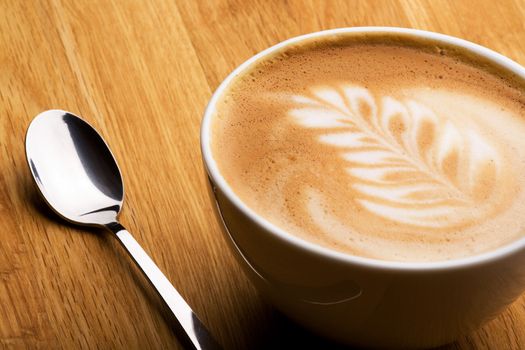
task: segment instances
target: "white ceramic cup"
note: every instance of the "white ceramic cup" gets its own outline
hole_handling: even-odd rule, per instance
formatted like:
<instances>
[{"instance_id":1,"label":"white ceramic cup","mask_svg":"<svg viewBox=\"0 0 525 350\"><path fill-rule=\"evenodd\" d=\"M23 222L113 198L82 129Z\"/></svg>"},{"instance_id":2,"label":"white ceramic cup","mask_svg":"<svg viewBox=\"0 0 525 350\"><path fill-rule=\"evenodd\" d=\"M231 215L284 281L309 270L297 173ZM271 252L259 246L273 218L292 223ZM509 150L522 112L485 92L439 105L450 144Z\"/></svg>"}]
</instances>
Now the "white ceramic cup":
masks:
<instances>
[{"instance_id":1,"label":"white ceramic cup","mask_svg":"<svg viewBox=\"0 0 525 350\"><path fill-rule=\"evenodd\" d=\"M432 42L451 45L481 56L504 67L525 79L525 69L513 61L491 50L464 40L440 34L411 29L384 27L356 27L330 30L292 38L263 51L251 58L236 69L225 79L214 94L205 112L201 130L202 153L218 214L233 252L255 286L280 310L299 323L320 334L345 343L378 347L399 347L403 348L436 346L450 342L476 328L497 315L502 309L518 297L525 288L525 237L490 252L465 258L435 262L412 263L383 261L340 253L299 238L279 228L263 218L242 202L222 176L214 158L210 144L211 125L218 99L236 77L243 74L254 62L286 46L314 38L318 40L334 34L381 32L406 35Z\"/></svg>"}]
</instances>

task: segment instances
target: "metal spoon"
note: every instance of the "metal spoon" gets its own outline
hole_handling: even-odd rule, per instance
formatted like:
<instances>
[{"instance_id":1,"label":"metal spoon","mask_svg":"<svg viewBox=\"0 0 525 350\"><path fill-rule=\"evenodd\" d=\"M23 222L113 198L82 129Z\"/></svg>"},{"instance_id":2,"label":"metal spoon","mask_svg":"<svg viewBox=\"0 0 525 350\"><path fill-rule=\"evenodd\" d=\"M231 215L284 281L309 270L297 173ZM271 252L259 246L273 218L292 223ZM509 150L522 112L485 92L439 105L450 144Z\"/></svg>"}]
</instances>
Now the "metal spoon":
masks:
<instances>
[{"instance_id":1,"label":"metal spoon","mask_svg":"<svg viewBox=\"0 0 525 350\"><path fill-rule=\"evenodd\" d=\"M123 204L124 191L122 179L118 166L108 146L94 128L80 118L68 112L60 110L49 110L36 116L28 128L26 139L26 156L33 177L41 194L49 206L61 217L74 224L103 227L111 231L137 264L178 320L192 346L197 349L221 349L186 302L152 260L131 235L116 219Z\"/></svg>"}]
</instances>

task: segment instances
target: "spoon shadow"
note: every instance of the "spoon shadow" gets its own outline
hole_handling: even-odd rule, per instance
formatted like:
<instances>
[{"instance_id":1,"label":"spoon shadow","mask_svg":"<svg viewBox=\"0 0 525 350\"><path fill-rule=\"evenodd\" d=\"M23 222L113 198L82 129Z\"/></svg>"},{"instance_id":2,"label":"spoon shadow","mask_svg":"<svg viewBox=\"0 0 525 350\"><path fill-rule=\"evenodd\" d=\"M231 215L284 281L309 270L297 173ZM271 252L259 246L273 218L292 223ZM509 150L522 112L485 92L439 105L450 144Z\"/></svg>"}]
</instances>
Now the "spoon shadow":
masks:
<instances>
[{"instance_id":1,"label":"spoon shadow","mask_svg":"<svg viewBox=\"0 0 525 350\"><path fill-rule=\"evenodd\" d=\"M43 219L48 222L52 222L58 226L64 226L68 228L77 230L80 233L95 235L99 236L103 230L99 228L90 226L82 226L82 229L79 230L80 226L73 224L68 221L63 219L49 207L45 201L40 194L35 190L31 190L26 199L33 209L31 215L37 216Z\"/></svg>"},{"instance_id":2,"label":"spoon shadow","mask_svg":"<svg viewBox=\"0 0 525 350\"><path fill-rule=\"evenodd\" d=\"M63 219L55 212L49 206L31 180L29 171L25 169L27 171L17 171L19 180L18 183L18 195L22 202L27 203L30 211L29 214L40 218L48 222L50 222L59 226L65 226L71 229L76 229L81 233L96 234L98 235L100 231L98 228L89 226L82 226L82 230L78 230L80 226L73 224L68 221Z\"/></svg>"}]
</instances>

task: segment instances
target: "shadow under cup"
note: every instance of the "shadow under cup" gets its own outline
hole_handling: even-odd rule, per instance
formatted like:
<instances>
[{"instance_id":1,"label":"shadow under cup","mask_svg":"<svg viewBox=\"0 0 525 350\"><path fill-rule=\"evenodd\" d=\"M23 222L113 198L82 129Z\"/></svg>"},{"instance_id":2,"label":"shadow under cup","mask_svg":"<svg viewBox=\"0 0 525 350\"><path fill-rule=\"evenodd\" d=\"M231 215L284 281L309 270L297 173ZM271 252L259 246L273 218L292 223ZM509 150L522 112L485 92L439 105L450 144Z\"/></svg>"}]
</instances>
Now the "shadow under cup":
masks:
<instances>
[{"instance_id":1,"label":"shadow under cup","mask_svg":"<svg viewBox=\"0 0 525 350\"><path fill-rule=\"evenodd\" d=\"M459 39L439 34L410 29L381 27L358 27L332 30L310 34L288 40L266 50L248 60L227 77L214 94L205 112L201 132L201 144L204 163L208 174L211 197L233 253L252 282L262 294L288 316L315 332L344 343L363 346L408 348L437 346L450 342L476 328L494 317L521 294L525 287L525 239L520 239L498 249L479 255L446 261L418 263L385 261L359 257L334 251L296 237L271 224L248 207L239 199L222 176L212 155L210 140L211 124L217 101L235 77L245 71L256 61L288 45L314 38L318 40L335 34L380 32L386 34L404 35L448 45L481 56L525 79L525 69L509 59L481 46Z\"/></svg>"}]
</instances>

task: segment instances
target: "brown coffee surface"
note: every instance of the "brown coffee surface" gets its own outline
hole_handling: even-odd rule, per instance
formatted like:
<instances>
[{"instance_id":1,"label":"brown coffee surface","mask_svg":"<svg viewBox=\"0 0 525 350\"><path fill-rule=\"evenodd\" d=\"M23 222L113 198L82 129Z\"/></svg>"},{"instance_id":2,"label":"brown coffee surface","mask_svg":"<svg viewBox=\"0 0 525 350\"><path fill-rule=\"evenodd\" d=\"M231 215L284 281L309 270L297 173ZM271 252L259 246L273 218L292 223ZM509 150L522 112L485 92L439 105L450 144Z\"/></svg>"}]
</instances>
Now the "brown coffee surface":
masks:
<instances>
[{"instance_id":1,"label":"brown coffee surface","mask_svg":"<svg viewBox=\"0 0 525 350\"><path fill-rule=\"evenodd\" d=\"M284 49L255 63L249 71L237 77L220 98L212 124L212 153L224 178L242 201L261 216L291 234L341 252L370 258L398 261L439 261L469 256L492 250L523 236L525 221L525 99L521 83L500 67L462 51L434 43L384 35L359 36L343 35L324 40L310 41Z\"/></svg>"}]
</instances>

